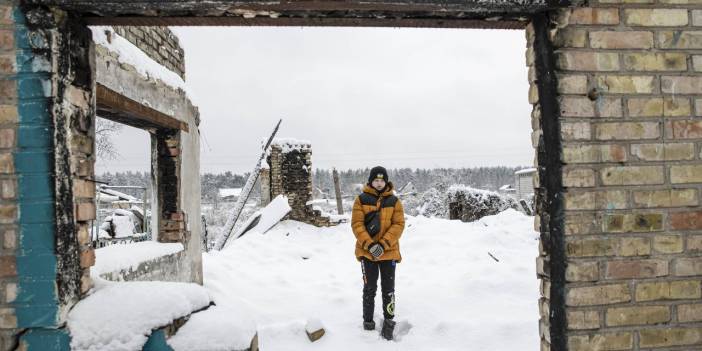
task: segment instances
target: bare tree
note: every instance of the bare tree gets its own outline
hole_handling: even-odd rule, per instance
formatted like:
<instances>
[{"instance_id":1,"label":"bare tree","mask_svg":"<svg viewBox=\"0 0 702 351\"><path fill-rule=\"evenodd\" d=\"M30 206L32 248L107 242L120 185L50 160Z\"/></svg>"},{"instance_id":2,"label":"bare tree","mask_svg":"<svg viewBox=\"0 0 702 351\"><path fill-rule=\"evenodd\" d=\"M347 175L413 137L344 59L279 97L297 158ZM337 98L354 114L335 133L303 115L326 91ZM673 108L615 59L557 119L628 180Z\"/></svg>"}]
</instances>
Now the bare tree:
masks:
<instances>
[{"instance_id":1,"label":"bare tree","mask_svg":"<svg viewBox=\"0 0 702 351\"><path fill-rule=\"evenodd\" d=\"M97 157L103 160L115 160L119 155L113 142L112 137L113 137L120 132L124 125L119 123L98 117L96 118L95 133L95 138Z\"/></svg>"}]
</instances>

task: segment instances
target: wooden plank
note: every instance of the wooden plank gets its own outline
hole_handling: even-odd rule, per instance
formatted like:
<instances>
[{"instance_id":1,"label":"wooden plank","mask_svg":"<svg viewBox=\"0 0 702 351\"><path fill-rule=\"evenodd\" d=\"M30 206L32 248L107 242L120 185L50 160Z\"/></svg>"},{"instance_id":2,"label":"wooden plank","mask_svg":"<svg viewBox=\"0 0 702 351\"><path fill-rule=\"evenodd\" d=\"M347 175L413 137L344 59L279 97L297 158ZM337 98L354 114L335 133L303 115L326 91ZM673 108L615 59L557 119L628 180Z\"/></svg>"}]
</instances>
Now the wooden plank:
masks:
<instances>
[{"instance_id":1,"label":"wooden plank","mask_svg":"<svg viewBox=\"0 0 702 351\"><path fill-rule=\"evenodd\" d=\"M177 129L185 132L189 132L189 128L188 124L173 117L142 104L112 90L98 83L96 88L98 116L135 127L145 129L160 129L164 128L169 129Z\"/></svg>"}]
</instances>

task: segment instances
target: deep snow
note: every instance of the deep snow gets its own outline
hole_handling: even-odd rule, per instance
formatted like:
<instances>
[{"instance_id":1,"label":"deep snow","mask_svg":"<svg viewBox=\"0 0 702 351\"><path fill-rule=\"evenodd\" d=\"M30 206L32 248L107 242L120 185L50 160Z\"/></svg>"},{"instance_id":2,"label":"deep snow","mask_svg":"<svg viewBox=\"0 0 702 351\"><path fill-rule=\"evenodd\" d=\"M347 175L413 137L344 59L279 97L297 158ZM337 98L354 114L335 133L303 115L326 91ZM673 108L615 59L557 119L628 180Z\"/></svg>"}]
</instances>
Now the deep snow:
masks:
<instances>
[{"instance_id":1,"label":"deep snow","mask_svg":"<svg viewBox=\"0 0 702 351\"><path fill-rule=\"evenodd\" d=\"M538 251L538 234L532 229L533 218L511 210L470 223L442 219L408 216L401 244L403 260L397 267L396 286L396 341L390 342L381 339L378 332L363 331L361 325L361 295L362 281L360 265L353 256L355 239L348 223L333 228L318 228L295 221L283 221L265 234L251 233L239 239L222 251L204 254L204 282L218 306L198 314L200 318L191 320L170 342L177 349L197 349L197 343L183 343L188 339L211 340L207 345L199 344L205 350L246 345L257 329L262 350L359 350L371 345L373 350L538 350L538 284L534 264ZM314 343L309 343L304 328L310 323L322 323L326 329L326 336ZM381 325L379 292L376 301L376 324ZM488 253L500 260L495 261Z\"/></svg>"}]
</instances>

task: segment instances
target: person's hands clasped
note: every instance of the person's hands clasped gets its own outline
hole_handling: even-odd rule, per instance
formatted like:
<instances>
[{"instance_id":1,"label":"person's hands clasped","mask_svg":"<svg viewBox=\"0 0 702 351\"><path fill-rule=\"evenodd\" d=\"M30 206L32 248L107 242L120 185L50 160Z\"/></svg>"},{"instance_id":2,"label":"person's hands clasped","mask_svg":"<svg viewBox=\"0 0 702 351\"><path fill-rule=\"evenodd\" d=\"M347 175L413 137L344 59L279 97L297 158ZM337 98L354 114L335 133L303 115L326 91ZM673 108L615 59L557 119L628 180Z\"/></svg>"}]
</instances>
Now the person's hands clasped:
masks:
<instances>
[{"instance_id":1,"label":"person's hands clasped","mask_svg":"<svg viewBox=\"0 0 702 351\"><path fill-rule=\"evenodd\" d=\"M384 249L381 244L377 243L375 243L369 246L368 250L375 259L377 259L384 254Z\"/></svg>"}]
</instances>

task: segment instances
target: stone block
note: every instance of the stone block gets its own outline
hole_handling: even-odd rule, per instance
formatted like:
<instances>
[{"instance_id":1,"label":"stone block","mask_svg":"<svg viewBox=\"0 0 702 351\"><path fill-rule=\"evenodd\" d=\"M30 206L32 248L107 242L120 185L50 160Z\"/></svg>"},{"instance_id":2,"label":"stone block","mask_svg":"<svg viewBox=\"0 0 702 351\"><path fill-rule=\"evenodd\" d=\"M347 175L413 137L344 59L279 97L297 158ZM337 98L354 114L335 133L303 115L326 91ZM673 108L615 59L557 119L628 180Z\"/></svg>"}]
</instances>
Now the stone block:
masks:
<instances>
[{"instance_id":1,"label":"stone block","mask_svg":"<svg viewBox=\"0 0 702 351\"><path fill-rule=\"evenodd\" d=\"M658 43L660 48L665 49L702 49L702 31L662 31L658 33Z\"/></svg>"},{"instance_id":2,"label":"stone block","mask_svg":"<svg viewBox=\"0 0 702 351\"><path fill-rule=\"evenodd\" d=\"M668 275L668 260L648 259L646 260L619 260L606 262L605 267L605 279L633 279L652 278L666 276Z\"/></svg>"},{"instance_id":3,"label":"stone block","mask_svg":"<svg viewBox=\"0 0 702 351\"><path fill-rule=\"evenodd\" d=\"M702 304L683 304L677 306L677 316L679 322L697 322L702 321Z\"/></svg>"},{"instance_id":4,"label":"stone block","mask_svg":"<svg viewBox=\"0 0 702 351\"><path fill-rule=\"evenodd\" d=\"M9 204L5 205L0 205L0 224L8 224L13 223L16 221L18 212L17 211L17 207L13 204Z\"/></svg>"},{"instance_id":5,"label":"stone block","mask_svg":"<svg viewBox=\"0 0 702 351\"><path fill-rule=\"evenodd\" d=\"M587 81L587 76L585 75L562 74L558 76L558 92L562 94L585 94L588 92ZM701 64L702 67L702 61Z\"/></svg>"},{"instance_id":6,"label":"stone block","mask_svg":"<svg viewBox=\"0 0 702 351\"><path fill-rule=\"evenodd\" d=\"M95 204L91 202L83 202L76 204L75 215L75 221L85 221L94 220L96 217L96 211Z\"/></svg>"},{"instance_id":7,"label":"stone block","mask_svg":"<svg viewBox=\"0 0 702 351\"><path fill-rule=\"evenodd\" d=\"M657 235L653 237L653 248L656 253L666 254L681 253L683 250L683 237L680 235Z\"/></svg>"},{"instance_id":8,"label":"stone block","mask_svg":"<svg viewBox=\"0 0 702 351\"><path fill-rule=\"evenodd\" d=\"M603 92L617 94L650 94L656 92L656 79L652 76L621 76L605 75L603 76L596 76L595 82L598 89Z\"/></svg>"},{"instance_id":9,"label":"stone block","mask_svg":"<svg viewBox=\"0 0 702 351\"><path fill-rule=\"evenodd\" d=\"M691 143L658 143L654 144L635 144L631 145L631 154L640 160L647 161L662 161L685 160L690 160L695 158L695 145Z\"/></svg>"},{"instance_id":10,"label":"stone block","mask_svg":"<svg viewBox=\"0 0 702 351\"><path fill-rule=\"evenodd\" d=\"M613 233L646 232L654 232L663 230L663 215L660 213L624 213L620 214L605 214L603 221L603 231Z\"/></svg>"},{"instance_id":11,"label":"stone block","mask_svg":"<svg viewBox=\"0 0 702 351\"><path fill-rule=\"evenodd\" d=\"M627 208L627 198L628 196L626 191L615 191L578 192L572 191L565 192L565 208L568 210L586 210L605 209L609 210L616 209L623 209Z\"/></svg>"},{"instance_id":12,"label":"stone block","mask_svg":"<svg viewBox=\"0 0 702 351\"><path fill-rule=\"evenodd\" d=\"M702 342L702 328L680 328L671 327L663 329L648 329L639 331L640 338L639 341L641 348L667 347L671 346L694 345Z\"/></svg>"},{"instance_id":13,"label":"stone block","mask_svg":"<svg viewBox=\"0 0 702 351\"><path fill-rule=\"evenodd\" d=\"M702 94L702 76L661 76L661 88L663 93L676 94Z\"/></svg>"},{"instance_id":14,"label":"stone block","mask_svg":"<svg viewBox=\"0 0 702 351\"><path fill-rule=\"evenodd\" d=\"M576 335L568 336L568 351L607 351L630 350L633 344L633 334L630 332L620 332L616 333L600 333L588 335Z\"/></svg>"},{"instance_id":15,"label":"stone block","mask_svg":"<svg viewBox=\"0 0 702 351\"><path fill-rule=\"evenodd\" d=\"M619 13L616 8L592 8L587 7L583 8L576 8L571 11L569 18L569 24L599 25L611 25L619 23Z\"/></svg>"},{"instance_id":16,"label":"stone block","mask_svg":"<svg viewBox=\"0 0 702 351\"><path fill-rule=\"evenodd\" d=\"M566 281L573 282L580 282L597 281L599 278L599 269L597 261L569 261L566 270Z\"/></svg>"},{"instance_id":17,"label":"stone block","mask_svg":"<svg viewBox=\"0 0 702 351\"><path fill-rule=\"evenodd\" d=\"M623 65L624 69L634 71L687 71L687 55L680 53L627 53L623 55Z\"/></svg>"},{"instance_id":18,"label":"stone block","mask_svg":"<svg viewBox=\"0 0 702 351\"><path fill-rule=\"evenodd\" d=\"M689 276L702 275L702 257L691 257L689 258L679 258L675 259L673 264L674 272L676 276Z\"/></svg>"},{"instance_id":19,"label":"stone block","mask_svg":"<svg viewBox=\"0 0 702 351\"><path fill-rule=\"evenodd\" d=\"M623 117L622 100L618 98L605 97L601 96L595 101L596 112L598 117L606 118Z\"/></svg>"},{"instance_id":20,"label":"stone block","mask_svg":"<svg viewBox=\"0 0 702 351\"><path fill-rule=\"evenodd\" d=\"M690 235L689 237L688 235L686 242L687 252L695 253L699 253L702 252L702 235Z\"/></svg>"},{"instance_id":21,"label":"stone block","mask_svg":"<svg viewBox=\"0 0 702 351\"><path fill-rule=\"evenodd\" d=\"M578 330L599 329L600 325L599 317L599 313L596 311L570 311L570 310L566 312L567 314L567 321L568 329L573 330Z\"/></svg>"},{"instance_id":22,"label":"stone block","mask_svg":"<svg viewBox=\"0 0 702 351\"><path fill-rule=\"evenodd\" d=\"M694 183L702 183L702 165L692 164L694 165L674 165L670 167L670 178L671 182L675 184Z\"/></svg>"},{"instance_id":23,"label":"stone block","mask_svg":"<svg viewBox=\"0 0 702 351\"><path fill-rule=\"evenodd\" d=\"M595 117L595 103L586 97L560 97L560 112L562 117Z\"/></svg>"},{"instance_id":24,"label":"stone block","mask_svg":"<svg viewBox=\"0 0 702 351\"><path fill-rule=\"evenodd\" d=\"M568 168L563 171L563 185L566 187L591 187L595 186L595 170L588 168Z\"/></svg>"},{"instance_id":25,"label":"stone block","mask_svg":"<svg viewBox=\"0 0 702 351\"><path fill-rule=\"evenodd\" d=\"M88 268L95 265L95 251L92 249L86 249L88 250L83 250L80 254L80 264L81 268Z\"/></svg>"},{"instance_id":26,"label":"stone block","mask_svg":"<svg viewBox=\"0 0 702 351\"><path fill-rule=\"evenodd\" d=\"M666 306L636 306L634 307L625 307L609 308L606 312L606 322L607 326L620 326L643 325L651 325L669 322L671 319L670 307Z\"/></svg>"},{"instance_id":27,"label":"stone block","mask_svg":"<svg viewBox=\"0 0 702 351\"><path fill-rule=\"evenodd\" d=\"M566 27L552 33L552 42L555 47L566 48L582 48L586 46L587 37L587 33L585 30L571 27Z\"/></svg>"},{"instance_id":28,"label":"stone block","mask_svg":"<svg viewBox=\"0 0 702 351\"><path fill-rule=\"evenodd\" d=\"M692 10L691 13L692 21L692 25L695 26L702 26L702 10Z\"/></svg>"},{"instance_id":29,"label":"stone block","mask_svg":"<svg viewBox=\"0 0 702 351\"><path fill-rule=\"evenodd\" d=\"M690 212L683 212L671 213L669 214L670 220L670 225L671 229L676 230L698 230L702 229L702 211L692 211Z\"/></svg>"},{"instance_id":30,"label":"stone block","mask_svg":"<svg viewBox=\"0 0 702 351\"><path fill-rule=\"evenodd\" d=\"M666 122L665 127L665 134L667 138L674 139L697 139L702 138L702 121L688 120L675 120Z\"/></svg>"},{"instance_id":31,"label":"stone block","mask_svg":"<svg viewBox=\"0 0 702 351\"><path fill-rule=\"evenodd\" d=\"M619 255L625 257L646 256L651 254L651 238L632 237L630 238L622 238L621 241L619 250Z\"/></svg>"},{"instance_id":32,"label":"stone block","mask_svg":"<svg viewBox=\"0 0 702 351\"><path fill-rule=\"evenodd\" d=\"M18 119L17 108L15 105L4 105L0 104L0 125L5 124L10 124L17 123Z\"/></svg>"},{"instance_id":33,"label":"stone block","mask_svg":"<svg viewBox=\"0 0 702 351\"><path fill-rule=\"evenodd\" d=\"M574 235L593 234L601 232L601 220L597 214L593 213L569 213L565 219L565 235Z\"/></svg>"},{"instance_id":34,"label":"stone block","mask_svg":"<svg viewBox=\"0 0 702 351\"><path fill-rule=\"evenodd\" d=\"M565 145L563 148L562 158L564 163L588 163L611 162L623 162L627 160L626 148L624 145L614 144L606 144L602 145L583 145L573 146Z\"/></svg>"},{"instance_id":35,"label":"stone block","mask_svg":"<svg viewBox=\"0 0 702 351\"><path fill-rule=\"evenodd\" d=\"M638 283L636 286L636 290L635 294L637 302L660 300L697 299L702 297L700 281L690 280L684 281L670 281L652 282Z\"/></svg>"},{"instance_id":36,"label":"stone block","mask_svg":"<svg viewBox=\"0 0 702 351\"><path fill-rule=\"evenodd\" d=\"M616 71L620 71L619 59L619 55L615 53L592 52L574 51L564 51L556 53L556 64L559 69L567 71L598 71L603 72Z\"/></svg>"},{"instance_id":37,"label":"stone block","mask_svg":"<svg viewBox=\"0 0 702 351\"><path fill-rule=\"evenodd\" d=\"M643 185L664 184L664 168L661 166L613 166L611 167L605 167L600 170L600 178L603 185Z\"/></svg>"},{"instance_id":38,"label":"stone block","mask_svg":"<svg viewBox=\"0 0 702 351\"><path fill-rule=\"evenodd\" d=\"M0 256L0 278L11 278L17 276L17 269L15 256Z\"/></svg>"},{"instance_id":39,"label":"stone block","mask_svg":"<svg viewBox=\"0 0 702 351\"><path fill-rule=\"evenodd\" d=\"M617 239L593 238L586 238L588 239L569 240L566 244L566 251L569 257L592 257L615 256L619 251L619 247L620 243Z\"/></svg>"},{"instance_id":40,"label":"stone block","mask_svg":"<svg viewBox=\"0 0 702 351\"><path fill-rule=\"evenodd\" d=\"M561 123L561 133L562 139L567 141L574 140L587 140L591 139L591 124L583 122L577 122L573 123Z\"/></svg>"},{"instance_id":41,"label":"stone block","mask_svg":"<svg viewBox=\"0 0 702 351\"><path fill-rule=\"evenodd\" d=\"M17 328L17 319L14 308L0 308L0 329L13 329Z\"/></svg>"},{"instance_id":42,"label":"stone block","mask_svg":"<svg viewBox=\"0 0 702 351\"><path fill-rule=\"evenodd\" d=\"M81 198L85 198L94 199L96 190L94 182L75 178L73 181L73 192L75 197Z\"/></svg>"},{"instance_id":43,"label":"stone block","mask_svg":"<svg viewBox=\"0 0 702 351\"><path fill-rule=\"evenodd\" d=\"M13 157L11 153L0 152L0 174L11 174L15 172L14 166Z\"/></svg>"},{"instance_id":44,"label":"stone block","mask_svg":"<svg viewBox=\"0 0 702 351\"><path fill-rule=\"evenodd\" d=\"M688 24L688 13L686 9L625 9L624 12L625 23L630 26L643 26L662 27L666 26L670 27L685 26Z\"/></svg>"},{"instance_id":45,"label":"stone block","mask_svg":"<svg viewBox=\"0 0 702 351\"><path fill-rule=\"evenodd\" d=\"M607 285L603 285L567 288L566 303L567 306L584 306L605 305L632 301L631 300L631 295L627 284L611 284Z\"/></svg>"},{"instance_id":46,"label":"stone block","mask_svg":"<svg viewBox=\"0 0 702 351\"><path fill-rule=\"evenodd\" d=\"M15 199L17 195L17 185L15 180L13 179L8 179L0 181L0 197L4 199Z\"/></svg>"},{"instance_id":47,"label":"stone block","mask_svg":"<svg viewBox=\"0 0 702 351\"><path fill-rule=\"evenodd\" d=\"M623 32L613 31L592 31L589 33L590 43L590 47L597 49L649 49L653 47L653 32L643 31L627 31Z\"/></svg>"},{"instance_id":48,"label":"stone block","mask_svg":"<svg viewBox=\"0 0 702 351\"><path fill-rule=\"evenodd\" d=\"M598 140L625 140L648 139L656 139L660 137L660 124L657 122L612 122L610 123L599 123L595 124L595 138Z\"/></svg>"}]
</instances>

